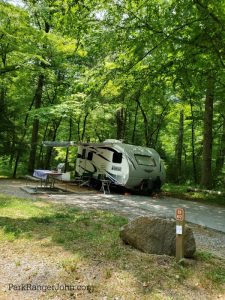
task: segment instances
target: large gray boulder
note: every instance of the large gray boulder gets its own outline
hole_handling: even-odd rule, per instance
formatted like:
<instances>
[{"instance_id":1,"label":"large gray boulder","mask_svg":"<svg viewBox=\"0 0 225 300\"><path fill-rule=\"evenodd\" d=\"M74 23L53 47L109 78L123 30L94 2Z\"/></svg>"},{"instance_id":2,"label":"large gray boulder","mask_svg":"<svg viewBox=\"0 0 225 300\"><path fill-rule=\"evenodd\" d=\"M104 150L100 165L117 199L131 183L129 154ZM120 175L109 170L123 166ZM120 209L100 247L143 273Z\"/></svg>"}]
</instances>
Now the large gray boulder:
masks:
<instances>
[{"instance_id":1,"label":"large gray boulder","mask_svg":"<svg viewBox=\"0 0 225 300\"><path fill-rule=\"evenodd\" d=\"M142 216L135 219L126 225L122 227L120 232L120 236L125 243L130 245L144 252L149 253L162 255L165 254L171 256L176 256L176 221L172 219L166 219L146 216ZM193 257L196 247L195 241L192 229L185 224L184 237L184 257L189 258Z\"/></svg>"}]
</instances>

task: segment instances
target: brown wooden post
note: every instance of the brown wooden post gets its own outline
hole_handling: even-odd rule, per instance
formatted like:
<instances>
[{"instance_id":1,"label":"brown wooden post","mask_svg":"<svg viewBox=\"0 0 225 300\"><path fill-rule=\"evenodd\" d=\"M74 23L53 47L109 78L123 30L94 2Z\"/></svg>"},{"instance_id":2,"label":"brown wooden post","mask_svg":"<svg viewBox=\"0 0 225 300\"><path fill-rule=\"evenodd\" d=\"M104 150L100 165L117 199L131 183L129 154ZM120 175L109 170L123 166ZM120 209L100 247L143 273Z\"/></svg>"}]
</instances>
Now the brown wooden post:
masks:
<instances>
[{"instance_id":1,"label":"brown wooden post","mask_svg":"<svg viewBox=\"0 0 225 300\"><path fill-rule=\"evenodd\" d=\"M176 261L178 262L182 259L184 258L184 236L185 218L185 210L182 208L177 208L176 211Z\"/></svg>"}]
</instances>

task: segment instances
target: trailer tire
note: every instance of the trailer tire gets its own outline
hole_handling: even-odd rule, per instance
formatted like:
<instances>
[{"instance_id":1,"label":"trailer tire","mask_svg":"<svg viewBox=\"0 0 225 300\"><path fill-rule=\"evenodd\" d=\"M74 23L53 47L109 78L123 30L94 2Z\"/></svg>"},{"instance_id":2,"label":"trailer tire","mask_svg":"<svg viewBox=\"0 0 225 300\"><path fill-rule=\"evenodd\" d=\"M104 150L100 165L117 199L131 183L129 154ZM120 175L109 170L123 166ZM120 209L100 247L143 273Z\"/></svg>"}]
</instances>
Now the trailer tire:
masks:
<instances>
[{"instance_id":1,"label":"trailer tire","mask_svg":"<svg viewBox=\"0 0 225 300\"><path fill-rule=\"evenodd\" d=\"M143 179L139 186L138 185L138 190L141 195L151 195L151 194L153 190L154 183L151 180L147 179Z\"/></svg>"},{"instance_id":2,"label":"trailer tire","mask_svg":"<svg viewBox=\"0 0 225 300\"><path fill-rule=\"evenodd\" d=\"M161 184L162 186L160 178L158 176L157 178L154 182L153 187L153 191L157 193L159 193L161 190Z\"/></svg>"}]
</instances>

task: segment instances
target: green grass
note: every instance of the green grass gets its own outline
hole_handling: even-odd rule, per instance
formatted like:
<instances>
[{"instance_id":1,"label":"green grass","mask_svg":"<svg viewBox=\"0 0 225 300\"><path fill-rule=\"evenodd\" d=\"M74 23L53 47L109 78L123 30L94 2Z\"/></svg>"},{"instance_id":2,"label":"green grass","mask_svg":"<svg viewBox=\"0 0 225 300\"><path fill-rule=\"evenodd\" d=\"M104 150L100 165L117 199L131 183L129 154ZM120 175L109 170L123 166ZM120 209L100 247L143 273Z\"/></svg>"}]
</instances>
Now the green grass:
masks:
<instances>
[{"instance_id":1,"label":"green grass","mask_svg":"<svg viewBox=\"0 0 225 300\"><path fill-rule=\"evenodd\" d=\"M222 284L225 283L225 267L217 267L215 268L214 268L207 272L207 277L214 282L218 284Z\"/></svg>"},{"instance_id":2,"label":"green grass","mask_svg":"<svg viewBox=\"0 0 225 300\"><path fill-rule=\"evenodd\" d=\"M211 253L207 251L197 251L196 254L196 258L201 261L208 262L212 260L213 258L213 257L212 253Z\"/></svg>"},{"instance_id":3,"label":"green grass","mask_svg":"<svg viewBox=\"0 0 225 300\"><path fill-rule=\"evenodd\" d=\"M104 257L111 258L118 258L122 252L122 248L119 242L119 228L123 225L127 223L127 219L108 212L94 211L83 212L77 209L61 205L52 205L46 202L40 201L24 200L13 197L7 197L0 194L0 240L14 240L20 238L32 239L33 238L38 239L49 238L52 244L58 244L62 245L67 249L74 250L82 244L86 244L86 255L95 255L96 251Z\"/></svg>"},{"instance_id":4,"label":"green grass","mask_svg":"<svg viewBox=\"0 0 225 300\"><path fill-rule=\"evenodd\" d=\"M202 192L188 192L187 189L190 185L179 185L168 183L167 183L163 186L162 190L162 194L167 195L165 196L175 197L186 200L197 201L203 203L205 203L215 205L225 206L225 197L221 195L215 195L209 194Z\"/></svg>"},{"instance_id":5,"label":"green grass","mask_svg":"<svg viewBox=\"0 0 225 300\"><path fill-rule=\"evenodd\" d=\"M5 195L0 195L0 202L1 216L4 217L10 217L18 219L27 219L31 217L45 217L53 215L54 213L53 209L47 204L41 201L36 201L36 202L29 200L24 199L22 200L15 197L9 197Z\"/></svg>"}]
</instances>

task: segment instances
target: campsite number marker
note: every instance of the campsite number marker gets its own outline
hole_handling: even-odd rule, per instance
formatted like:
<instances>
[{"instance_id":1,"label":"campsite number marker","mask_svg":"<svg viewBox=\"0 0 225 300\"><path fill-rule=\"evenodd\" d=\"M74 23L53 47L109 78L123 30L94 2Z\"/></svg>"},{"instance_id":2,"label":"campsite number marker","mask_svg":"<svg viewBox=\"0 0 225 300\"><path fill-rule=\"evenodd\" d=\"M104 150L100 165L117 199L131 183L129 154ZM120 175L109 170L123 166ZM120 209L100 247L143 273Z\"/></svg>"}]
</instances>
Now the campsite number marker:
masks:
<instances>
[{"instance_id":1,"label":"campsite number marker","mask_svg":"<svg viewBox=\"0 0 225 300\"><path fill-rule=\"evenodd\" d=\"M185 218L185 212L183 208L177 208L176 211L176 258L177 262L184 258L184 236Z\"/></svg>"}]
</instances>

